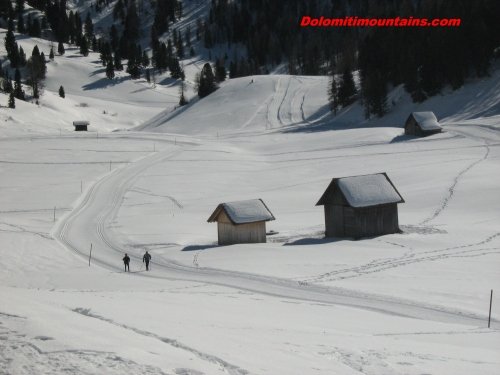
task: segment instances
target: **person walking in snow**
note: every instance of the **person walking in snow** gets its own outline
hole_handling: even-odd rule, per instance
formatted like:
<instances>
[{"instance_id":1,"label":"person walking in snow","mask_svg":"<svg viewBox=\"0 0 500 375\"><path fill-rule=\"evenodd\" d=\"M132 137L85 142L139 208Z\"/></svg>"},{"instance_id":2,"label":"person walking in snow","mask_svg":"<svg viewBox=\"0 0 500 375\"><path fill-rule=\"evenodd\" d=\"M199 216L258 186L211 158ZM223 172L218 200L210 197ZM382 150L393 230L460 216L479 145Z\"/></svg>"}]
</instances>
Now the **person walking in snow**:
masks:
<instances>
[{"instance_id":1,"label":"person walking in snow","mask_svg":"<svg viewBox=\"0 0 500 375\"><path fill-rule=\"evenodd\" d=\"M130 257L129 257L126 252L125 255L123 258L124 265L125 269L125 273L128 269L128 272L130 272L129 265L130 261Z\"/></svg>"},{"instance_id":2,"label":"person walking in snow","mask_svg":"<svg viewBox=\"0 0 500 375\"><path fill-rule=\"evenodd\" d=\"M145 263L146 267L147 272L149 269L149 263L151 259L151 255L146 251L143 257L143 263Z\"/></svg>"}]
</instances>

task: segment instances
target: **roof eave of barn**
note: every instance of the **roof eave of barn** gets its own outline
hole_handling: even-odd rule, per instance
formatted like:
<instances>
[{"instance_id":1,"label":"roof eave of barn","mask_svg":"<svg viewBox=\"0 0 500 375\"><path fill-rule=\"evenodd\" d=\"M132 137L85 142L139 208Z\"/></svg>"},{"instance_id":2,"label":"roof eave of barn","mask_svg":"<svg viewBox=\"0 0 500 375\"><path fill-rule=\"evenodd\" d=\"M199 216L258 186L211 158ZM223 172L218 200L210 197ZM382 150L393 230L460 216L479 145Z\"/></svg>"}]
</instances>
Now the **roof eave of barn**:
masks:
<instances>
[{"instance_id":1,"label":"roof eave of barn","mask_svg":"<svg viewBox=\"0 0 500 375\"><path fill-rule=\"evenodd\" d=\"M361 206L355 207L349 204L343 193L341 189L339 189L341 195L346 201L350 207L358 208L369 207L380 206L394 203L398 204L401 203L405 203L404 199L397 189L388 176L386 172L373 173L376 174L383 174L388 182L389 182L400 198L400 201L380 204L371 205L367 206ZM327 197L330 193L330 189L332 189L336 186L337 182L340 178L333 178L316 205L317 206L330 204L331 203L326 201ZM357 177L359 176L347 176L341 178ZM365 175L358 175L361 176L368 176L373 174L367 174Z\"/></svg>"},{"instance_id":2,"label":"roof eave of barn","mask_svg":"<svg viewBox=\"0 0 500 375\"><path fill-rule=\"evenodd\" d=\"M268 212L271 217L267 219L250 221L240 222L236 222L231 216L231 215L226 208L224 203L220 203L214 211L207 221L208 222L218 222L218 218L222 210L223 211L224 211L227 217L233 225L239 225L255 223L262 222L272 221L276 219L275 218L274 216L262 199L259 198L259 199Z\"/></svg>"},{"instance_id":3,"label":"roof eave of barn","mask_svg":"<svg viewBox=\"0 0 500 375\"><path fill-rule=\"evenodd\" d=\"M329 195L330 191L330 189L333 189L338 178L333 178L324 192L318 201L315 206L319 206L328 204L328 202L326 202L327 196Z\"/></svg>"}]
</instances>

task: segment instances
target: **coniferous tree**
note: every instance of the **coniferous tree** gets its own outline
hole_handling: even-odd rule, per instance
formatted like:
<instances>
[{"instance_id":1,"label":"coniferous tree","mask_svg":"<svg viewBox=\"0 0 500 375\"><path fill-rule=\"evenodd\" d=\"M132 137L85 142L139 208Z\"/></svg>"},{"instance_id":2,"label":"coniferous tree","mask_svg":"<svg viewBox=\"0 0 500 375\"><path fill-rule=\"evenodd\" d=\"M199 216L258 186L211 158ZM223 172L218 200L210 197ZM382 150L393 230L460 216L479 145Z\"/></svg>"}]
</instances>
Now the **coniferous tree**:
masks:
<instances>
[{"instance_id":1,"label":"coniferous tree","mask_svg":"<svg viewBox=\"0 0 500 375\"><path fill-rule=\"evenodd\" d=\"M27 61L26 59L26 55L22 47L21 46L19 47L18 58L19 66L22 67L24 67L25 66Z\"/></svg>"},{"instance_id":2,"label":"coniferous tree","mask_svg":"<svg viewBox=\"0 0 500 375\"><path fill-rule=\"evenodd\" d=\"M110 61L112 61L112 57L111 48L110 44L108 42L104 42L101 47L100 56L101 61L103 65L103 66L107 66Z\"/></svg>"},{"instance_id":3,"label":"coniferous tree","mask_svg":"<svg viewBox=\"0 0 500 375\"><path fill-rule=\"evenodd\" d=\"M150 60L148 55L146 51L143 52L142 61L142 66L145 67L149 66L150 64Z\"/></svg>"},{"instance_id":4,"label":"coniferous tree","mask_svg":"<svg viewBox=\"0 0 500 375\"><path fill-rule=\"evenodd\" d=\"M224 61L221 59L216 59L216 60L214 68L215 72L215 78L217 83L222 82L226 79L227 75L227 73L224 65Z\"/></svg>"},{"instance_id":5,"label":"coniferous tree","mask_svg":"<svg viewBox=\"0 0 500 375\"><path fill-rule=\"evenodd\" d=\"M88 45L88 43L85 37L82 36L82 37L78 39L80 39L80 54L82 54L84 56L88 56L89 52Z\"/></svg>"},{"instance_id":6,"label":"coniferous tree","mask_svg":"<svg viewBox=\"0 0 500 375\"><path fill-rule=\"evenodd\" d=\"M184 79L184 73L177 58L172 58L171 61L169 68L170 69L171 77L177 79Z\"/></svg>"},{"instance_id":7,"label":"coniferous tree","mask_svg":"<svg viewBox=\"0 0 500 375\"><path fill-rule=\"evenodd\" d=\"M43 87L42 81L45 77L46 71L46 65L44 53L40 53L37 44L33 50L32 55L27 63L27 68L28 76L27 83L31 86L34 99L39 97Z\"/></svg>"},{"instance_id":8,"label":"coniferous tree","mask_svg":"<svg viewBox=\"0 0 500 375\"><path fill-rule=\"evenodd\" d=\"M328 92L328 96L331 110L336 114L338 110L339 106L338 89L338 85L334 73L331 78L330 85Z\"/></svg>"},{"instance_id":9,"label":"coniferous tree","mask_svg":"<svg viewBox=\"0 0 500 375\"><path fill-rule=\"evenodd\" d=\"M84 29L85 31L85 35L88 41L91 41L94 36L94 28L91 16L90 17L90 12L88 12L85 21Z\"/></svg>"},{"instance_id":10,"label":"coniferous tree","mask_svg":"<svg viewBox=\"0 0 500 375\"><path fill-rule=\"evenodd\" d=\"M135 3L135 1L131 1L128 8L127 13L125 20L125 25L123 35L130 42L136 42L139 37L139 28L140 24Z\"/></svg>"},{"instance_id":11,"label":"coniferous tree","mask_svg":"<svg viewBox=\"0 0 500 375\"><path fill-rule=\"evenodd\" d=\"M197 77L196 81L198 92L198 97L202 98L208 95L216 90L217 88L214 75L211 67L209 63L205 63L201 71Z\"/></svg>"},{"instance_id":12,"label":"coniferous tree","mask_svg":"<svg viewBox=\"0 0 500 375\"><path fill-rule=\"evenodd\" d=\"M185 89L185 87L184 80L181 81L180 90L180 95L179 104L180 106L184 106L184 105L188 104L187 98L186 100L184 93Z\"/></svg>"},{"instance_id":13,"label":"coniferous tree","mask_svg":"<svg viewBox=\"0 0 500 375\"><path fill-rule=\"evenodd\" d=\"M120 39L118 33L118 31L115 25L112 25L110 31L110 42L111 48L113 52L117 52L116 51L119 45L119 41Z\"/></svg>"},{"instance_id":14,"label":"coniferous tree","mask_svg":"<svg viewBox=\"0 0 500 375\"><path fill-rule=\"evenodd\" d=\"M63 86L61 85L59 89L59 95L61 98L65 98L65 91Z\"/></svg>"},{"instance_id":15,"label":"coniferous tree","mask_svg":"<svg viewBox=\"0 0 500 375\"><path fill-rule=\"evenodd\" d=\"M115 77L114 66L113 62L111 61L112 60L108 61L106 68L106 77L111 80Z\"/></svg>"},{"instance_id":16,"label":"coniferous tree","mask_svg":"<svg viewBox=\"0 0 500 375\"><path fill-rule=\"evenodd\" d=\"M136 51L138 50L135 48L131 48L130 54L129 57L127 64L127 68L126 72L130 74L132 78L136 79L140 77L140 63L141 55L137 56Z\"/></svg>"},{"instance_id":17,"label":"coniferous tree","mask_svg":"<svg viewBox=\"0 0 500 375\"><path fill-rule=\"evenodd\" d=\"M54 55L54 51L52 45L50 51L49 55L49 59L52 61L53 61L55 56Z\"/></svg>"},{"instance_id":18,"label":"coniferous tree","mask_svg":"<svg viewBox=\"0 0 500 375\"><path fill-rule=\"evenodd\" d=\"M25 100L25 94L23 90L22 89L21 78L21 74L19 70L19 69L16 68L15 73L15 77L14 90L13 92L16 99Z\"/></svg>"},{"instance_id":19,"label":"coniferous tree","mask_svg":"<svg viewBox=\"0 0 500 375\"><path fill-rule=\"evenodd\" d=\"M9 95L8 107L12 109L16 108L15 107L15 97L14 92L11 92Z\"/></svg>"},{"instance_id":20,"label":"coniferous tree","mask_svg":"<svg viewBox=\"0 0 500 375\"><path fill-rule=\"evenodd\" d=\"M124 70L123 69L123 66L121 61L121 57L120 56L119 51L116 51L114 57L114 66L115 70L120 71Z\"/></svg>"},{"instance_id":21,"label":"coniferous tree","mask_svg":"<svg viewBox=\"0 0 500 375\"><path fill-rule=\"evenodd\" d=\"M65 53L65 48L63 43L61 42L59 42L58 45L58 54L60 55L64 55Z\"/></svg>"},{"instance_id":22,"label":"coniferous tree","mask_svg":"<svg viewBox=\"0 0 500 375\"><path fill-rule=\"evenodd\" d=\"M11 66L14 68L18 67L19 63L19 48L16 42L12 27L9 27L5 39L4 38L5 44L5 48L7 52L7 56L11 63Z\"/></svg>"},{"instance_id":23,"label":"coniferous tree","mask_svg":"<svg viewBox=\"0 0 500 375\"><path fill-rule=\"evenodd\" d=\"M346 107L354 102L357 91L355 85L352 73L350 69L346 68L343 73L341 82L338 91L338 102L342 107Z\"/></svg>"},{"instance_id":24,"label":"coniferous tree","mask_svg":"<svg viewBox=\"0 0 500 375\"><path fill-rule=\"evenodd\" d=\"M20 12L18 17L17 30L18 32L23 34L27 31L26 30L24 22L24 18L22 12Z\"/></svg>"}]
</instances>

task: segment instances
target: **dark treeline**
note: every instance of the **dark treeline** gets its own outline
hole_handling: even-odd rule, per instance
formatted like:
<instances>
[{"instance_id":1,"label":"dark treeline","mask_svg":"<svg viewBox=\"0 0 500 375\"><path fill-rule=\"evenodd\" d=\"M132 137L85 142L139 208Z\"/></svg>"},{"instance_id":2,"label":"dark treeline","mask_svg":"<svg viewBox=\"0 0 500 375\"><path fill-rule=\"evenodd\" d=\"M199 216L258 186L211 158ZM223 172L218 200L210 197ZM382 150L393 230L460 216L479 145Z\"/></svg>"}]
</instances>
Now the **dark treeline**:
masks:
<instances>
[{"instance_id":1,"label":"dark treeline","mask_svg":"<svg viewBox=\"0 0 500 375\"><path fill-rule=\"evenodd\" d=\"M389 85L404 84L414 101L421 101L440 92L446 84L455 89L461 86L467 77L487 75L494 49L500 45L500 0L357 0L288 0L285 7L281 0L212 0L210 14L203 26L205 48L211 48L217 44L232 44L239 43L246 47L246 56L229 56L230 77L266 73L270 67L286 62L290 74L318 75L323 74L335 74L330 94L334 109L352 102L353 96L351 89L352 71L359 70L362 91L353 93L362 98L367 116L375 115L382 116L387 110L386 95ZM302 16L341 18L346 16L379 17L462 18L461 26L457 28L434 27L418 28L347 28L301 28L298 23Z\"/></svg>"},{"instance_id":2,"label":"dark treeline","mask_svg":"<svg viewBox=\"0 0 500 375\"><path fill-rule=\"evenodd\" d=\"M362 100L367 117L374 115L381 116L388 111L387 93L391 86L402 84L416 103L437 94L447 85L455 89L462 86L467 77L488 75L495 48L500 47L500 23L496 20L500 12L500 0L289 0L285 4L280 0L212 0L209 14L206 19L198 19L192 31L188 25L182 33L171 26L183 16L182 0L94 0L86 15L67 10L67 0L17 0L9 2L1 2L0 16L8 20L9 30L37 36L49 29L58 46L58 54L64 54L64 42L79 46L81 54L86 55L91 51L99 52L108 77L112 80L115 70L123 69L122 60L127 59L127 71L134 79L145 73L147 80L154 79L154 71L170 71L172 78L185 79L180 60L196 53L191 43L195 40L210 50L214 79L219 82L225 79L227 69L231 78L257 74L265 74L278 65L286 66L289 74L318 75L332 75L329 95L333 111L346 106L358 98ZM298 25L303 15L314 17L342 18L347 16L370 17L461 18L461 27L384 27L358 27L302 28ZM107 7L112 7L114 24L107 30L94 31L93 17ZM13 66L25 66L25 52L16 46L11 32L7 39L9 57ZM25 3L41 11L43 18L22 17ZM146 14L144 3L153 11L151 28L144 28ZM219 52L227 46L225 56L211 56L215 46ZM359 85L355 85L353 74L356 70L359 74ZM152 51L146 54L143 49L148 47ZM162 39L167 31L170 37Z\"/></svg>"}]
</instances>

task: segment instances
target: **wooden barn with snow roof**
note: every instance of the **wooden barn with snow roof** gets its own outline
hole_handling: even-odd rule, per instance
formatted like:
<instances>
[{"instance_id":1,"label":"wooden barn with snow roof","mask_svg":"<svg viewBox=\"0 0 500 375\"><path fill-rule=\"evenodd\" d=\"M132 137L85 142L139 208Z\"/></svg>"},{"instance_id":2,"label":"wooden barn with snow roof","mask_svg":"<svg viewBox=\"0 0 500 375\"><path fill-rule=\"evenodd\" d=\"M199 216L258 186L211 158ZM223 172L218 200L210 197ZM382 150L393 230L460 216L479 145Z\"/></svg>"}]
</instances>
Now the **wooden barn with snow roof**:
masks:
<instances>
[{"instance_id":1,"label":"wooden barn with snow roof","mask_svg":"<svg viewBox=\"0 0 500 375\"><path fill-rule=\"evenodd\" d=\"M219 204L208 220L208 222L218 222L218 241L219 245L228 245L242 243L266 243L266 221L276 220L271 212L261 199L248 200L224 203Z\"/></svg>"},{"instance_id":2,"label":"wooden barn with snow roof","mask_svg":"<svg viewBox=\"0 0 500 375\"><path fill-rule=\"evenodd\" d=\"M398 213L397 204L405 202L385 172L384 173L338 178L333 178L328 187L316 205L323 205L325 214L325 237L348 237L357 238L381 235L399 232Z\"/></svg>"},{"instance_id":3,"label":"wooden barn with snow roof","mask_svg":"<svg viewBox=\"0 0 500 375\"><path fill-rule=\"evenodd\" d=\"M406 121L405 126L405 135L423 136L427 136L442 132L442 128L437 119L434 113L429 111L429 112L412 112Z\"/></svg>"},{"instance_id":4,"label":"wooden barn with snow roof","mask_svg":"<svg viewBox=\"0 0 500 375\"><path fill-rule=\"evenodd\" d=\"M88 131L89 121L73 121L73 125L75 129L75 131Z\"/></svg>"}]
</instances>

